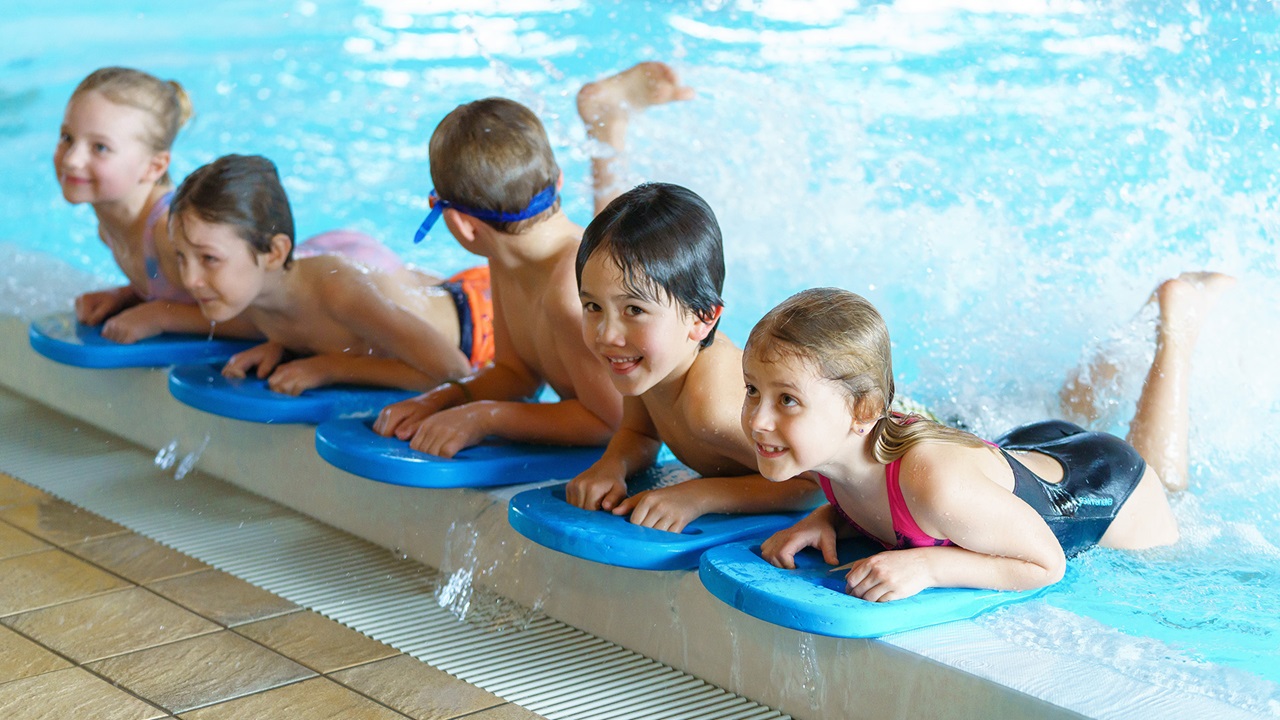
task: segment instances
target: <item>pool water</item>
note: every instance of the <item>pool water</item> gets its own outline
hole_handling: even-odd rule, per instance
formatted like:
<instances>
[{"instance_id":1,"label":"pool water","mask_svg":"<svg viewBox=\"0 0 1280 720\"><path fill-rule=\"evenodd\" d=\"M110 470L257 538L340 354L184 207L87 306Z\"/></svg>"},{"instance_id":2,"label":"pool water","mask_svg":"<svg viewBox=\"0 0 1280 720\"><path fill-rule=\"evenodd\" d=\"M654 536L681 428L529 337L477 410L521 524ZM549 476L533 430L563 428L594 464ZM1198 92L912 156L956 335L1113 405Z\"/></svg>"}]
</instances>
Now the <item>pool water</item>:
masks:
<instances>
[{"instance_id":1,"label":"pool water","mask_svg":"<svg viewBox=\"0 0 1280 720\"><path fill-rule=\"evenodd\" d=\"M1159 279L1207 266L1240 278L1202 337L1193 380L1193 490L1175 506L1185 538L1175 547L1142 553L1092 551L1074 561L1068 579L1038 602L996 613L981 622L1031 647L1088 648L1101 663L1280 716L1280 549L1279 374L1272 371L1280 293L1276 53L1280 51L1280 17L1268 3L1045 0L902 0L882 3L752 0L670 3L478 0L258 3L213 1L196 14L180 4L137 0L129 7L56 0L6 4L0 60L0 142L7 171L0 179L0 253L13 279L33 253L48 252L104 284L121 281L85 207L68 207L56 189L50 161L63 106L74 85L94 67L119 63L182 81L198 112L173 149L176 177L227 152L267 154L281 167L302 236L338 226L370 231L419 264L450 272L472 260L440 230L416 248L409 242L428 205L427 139L436 122L459 102L493 94L520 99L544 118L566 174L566 209L581 224L589 220L588 146L572 101L581 83L649 58L670 61L699 93L693 102L653 109L631 126L632 175L686 184L708 199L724 228L728 267L726 331L740 342L759 315L793 291L813 285L840 285L869 296L884 311L893 333L900 390L986 435L1056 412L1056 391L1069 369L1100 347L1129 363L1107 426L1123 434L1153 333L1149 314L1136 313ZM30 313L37 301L17 295L5 312ZM62 274L46 284L66 297Z\"/></svg>"}]
</instances>

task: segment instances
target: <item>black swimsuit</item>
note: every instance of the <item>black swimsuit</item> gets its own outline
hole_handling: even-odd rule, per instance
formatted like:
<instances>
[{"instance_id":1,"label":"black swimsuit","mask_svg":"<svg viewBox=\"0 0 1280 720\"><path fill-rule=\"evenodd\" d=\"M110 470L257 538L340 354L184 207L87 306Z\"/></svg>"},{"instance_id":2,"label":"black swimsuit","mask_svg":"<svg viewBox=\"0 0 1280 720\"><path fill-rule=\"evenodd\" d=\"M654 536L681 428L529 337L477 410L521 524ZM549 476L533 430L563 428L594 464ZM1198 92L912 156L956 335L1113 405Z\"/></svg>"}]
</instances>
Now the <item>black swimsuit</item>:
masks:
<instances>
[{"instance_id":1,"label":"black swimsuit","mask_svg":"<svg viewBox=\"0 0 1280 720\"><path fill-rule=\"evenodd\" d=\"M1134 448L1121 439L1107 433L1091 432L1065 421L1047 420L1022 426L1010 431L995 441L1010 464L1014 475L1014 493L1039 513L1057 537L1066 555L1070 557L1097 544L1145 473L1146 463ZM1065 471L1060 483L1048 483L1004 450L1038 452L1058 460Z\"/></svg>"}]
</instances>

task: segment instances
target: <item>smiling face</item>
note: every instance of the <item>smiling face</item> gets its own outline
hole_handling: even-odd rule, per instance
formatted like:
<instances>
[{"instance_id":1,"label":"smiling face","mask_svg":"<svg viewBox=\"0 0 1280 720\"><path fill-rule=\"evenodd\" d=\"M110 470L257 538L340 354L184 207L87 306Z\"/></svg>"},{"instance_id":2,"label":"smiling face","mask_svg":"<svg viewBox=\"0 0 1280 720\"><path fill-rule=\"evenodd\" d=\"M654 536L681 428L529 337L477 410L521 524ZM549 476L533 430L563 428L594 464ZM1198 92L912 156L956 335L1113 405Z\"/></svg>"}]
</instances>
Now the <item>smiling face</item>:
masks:
<instances>
[{"instance_id":1,"label":"smiling face","mask_svg":"<svg viewBox=\"0 0 1280 720\"><path fill-rule=\"evenodd\" d=\"M638 396L668 380L682 376L696 359L700 343L711 331L714 323L702 322L668 296L659 300L642 297L627 286L623 272L607 253L597 252L586 261L581 274L580 293L583 309L583 338L587 345L610 368L613 384L625 396Z\"/></svg>"},{"instance_id":2,"label":"smiling face","mask_svg":"<svg viewBox=\"0 0 1280 720\"><path fill-rule=\"evenodd\" d=\"M144 139L146 124L152 122L151 116L139 109L114 103L98 92L90 91L77 95L68 103L53 160L58 181L65 199L72 203L106 204L126 201L136 193L147 193L168 167L168 152L154 152Z\"/></svg>"},{"instance_id":3,"label":"smiling face","mask_svg":"<svg viewBox=\"0 0 1280 720\"><path fill-rule=\"evenodd\" d=\"M744 353L743 362L746 391L741 418L743 430L753 443L760 473L773 481L787 480L803 472L822 469L851 447L861 444L861 437L855 434L855 422L844 390L836 384L820 376L812 362L789 353L766 352L764 358L759 351Z\"/></svg>"},{"instance_id":4,"label":"smiling face","mask_svg":"<svg viewBox=\"0 0 1280 720\"><path fill-rule=\"evenodd\" d=\"M264 256L258 256L232 225L207 222L189 211L170 225L183 284L196 300L205 316L215 322L230 320L248 308L261 293L270 264Z\"/></svg>"}]
</instances>

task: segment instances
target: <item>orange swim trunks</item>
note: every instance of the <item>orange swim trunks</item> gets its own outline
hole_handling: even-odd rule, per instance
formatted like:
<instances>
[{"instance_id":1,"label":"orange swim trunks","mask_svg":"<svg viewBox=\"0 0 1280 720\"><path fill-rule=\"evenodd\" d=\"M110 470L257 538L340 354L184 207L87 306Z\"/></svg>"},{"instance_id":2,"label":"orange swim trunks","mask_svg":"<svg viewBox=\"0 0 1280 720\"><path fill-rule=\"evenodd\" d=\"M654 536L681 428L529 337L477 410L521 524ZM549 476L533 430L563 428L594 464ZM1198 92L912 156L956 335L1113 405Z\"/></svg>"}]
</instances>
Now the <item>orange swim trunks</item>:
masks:
<instances>
[{"instance_id":1,"label":"orange swim trunks","mask_svg":"<svg viewBox=\"0 0 1280 720\"><path fill-rule=\"evenodd\" d=\"M469 358L473 368L478 368L491 362L494 356L495 344L493 325L493 307L488 264L461 271L442 283L441 287L449 291L457 304L460 330L460 348Z\"/></svg>"}]
</instances>

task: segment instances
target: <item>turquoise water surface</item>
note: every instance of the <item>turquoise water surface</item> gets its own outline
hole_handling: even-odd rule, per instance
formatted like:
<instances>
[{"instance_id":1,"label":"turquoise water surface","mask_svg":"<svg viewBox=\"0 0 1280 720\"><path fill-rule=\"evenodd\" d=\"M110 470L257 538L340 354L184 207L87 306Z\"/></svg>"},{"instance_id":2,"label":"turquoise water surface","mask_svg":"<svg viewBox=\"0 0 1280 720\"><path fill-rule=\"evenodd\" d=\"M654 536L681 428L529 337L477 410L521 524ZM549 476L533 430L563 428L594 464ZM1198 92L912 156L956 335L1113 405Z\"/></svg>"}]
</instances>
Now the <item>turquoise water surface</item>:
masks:
<instances>
[{"instance_id":1,"label":"turquoise water surface","mask_svg":"<svg viewBox=\"0 0 1280 720\"><path fill-rule=\"evenodd\" d=\"M66 206L55 184L50 160L63 107L74 85L97 65L129 64L184 83L198 113L173 150L177 177L226 152L266 154L281 167L303 235L342 225L369 231L418 263L449 272L471 259L440 231L418 248L409 242L427 207L426 141L437 120L460 102L494 94L521 100L543 116L566 174L566 208L583 225L589 220L588 147L574 108L574 93L586 81L645 59L667 59L699 93L695 101L653 110L632 125L633 177L686 184L708 199L724 226L729 274L725 328L737 341L770 306L801 287L840 284L880 304L894 334L900 389L991 437L1015 423L1054 413L1061 379L1095 347L1129 362L1108 427L1123 432L1151 338L1151 317L1135 313L1160 278L1208 266L1241 278L1201 340L1193 394L1193 490L1176 504L1185 539L1172 548L1143 553L1093 551L1073 562L1069 578L1038 602L990 615L981 622L1018 643L1079 653L1139 676L1280 716L1280 599L1280 479L1275 424L1280 418L1280 375L1270 367L1278 345L1277 87L1280 18L1270 4L971 0L853 3L707 0L701 3L590 3L571 0L205 3L198 14L177 3L134 1L129 7L57 1L6 4L0 59L0 258L47 252L109 283L120 279L85 207Z\"/></svg>"}]
</instances>

